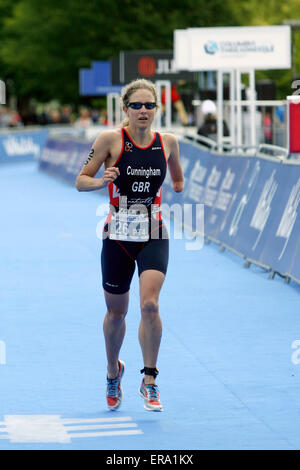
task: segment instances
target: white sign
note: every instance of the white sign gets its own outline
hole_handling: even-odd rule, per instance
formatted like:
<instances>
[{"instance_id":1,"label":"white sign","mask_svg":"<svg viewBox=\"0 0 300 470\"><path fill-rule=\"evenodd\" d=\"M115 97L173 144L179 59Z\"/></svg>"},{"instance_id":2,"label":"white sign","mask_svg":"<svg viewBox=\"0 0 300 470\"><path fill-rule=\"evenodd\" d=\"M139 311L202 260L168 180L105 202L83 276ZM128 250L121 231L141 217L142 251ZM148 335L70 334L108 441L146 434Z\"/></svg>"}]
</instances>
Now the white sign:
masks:
<instances>
[{"instance_id":1,"label":"white sign","mask_svg":"<svg viewBox=\"0 0 300 470\"><path fill-rule=\"evenodd\" d=\"M289 69L291 66L291 31L290 26L267 26L257 27L252 27L189 28L185 30L174 30L174 57L176 69L180 70L199 71L234 69Z\"/></svg>"}]
</instances>

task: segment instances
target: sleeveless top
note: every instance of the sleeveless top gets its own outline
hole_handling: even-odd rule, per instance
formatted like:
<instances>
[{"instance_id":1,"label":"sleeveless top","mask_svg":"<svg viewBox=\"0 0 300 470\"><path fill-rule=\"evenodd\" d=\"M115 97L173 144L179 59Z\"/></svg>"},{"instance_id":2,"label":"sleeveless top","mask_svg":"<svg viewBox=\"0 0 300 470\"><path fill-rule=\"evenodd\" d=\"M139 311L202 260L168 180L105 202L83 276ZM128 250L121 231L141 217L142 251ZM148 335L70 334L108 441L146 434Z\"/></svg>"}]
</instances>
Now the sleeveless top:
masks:
<instances>
[{"instance_id":1,"label":"sleeveless top","mask_svg":"<svg viewBox=\"0 0 300 470\"><path fill-rule=\"evenodd\" d=\"M119 168L120 174L114 181L109 183L108 187L110 203L110 211L106 222L110 225L109 238L113 239L131 241L144 241L149 240L150 226L155 221L161 221L161 197L162 185L166 175L167 167L167 163L162 141L160 134L155 131L154 138L148 147L140 147L135 144L125 129L122 129L122 148L119 156L114 166Z\"/></svg>"}]
</instances>

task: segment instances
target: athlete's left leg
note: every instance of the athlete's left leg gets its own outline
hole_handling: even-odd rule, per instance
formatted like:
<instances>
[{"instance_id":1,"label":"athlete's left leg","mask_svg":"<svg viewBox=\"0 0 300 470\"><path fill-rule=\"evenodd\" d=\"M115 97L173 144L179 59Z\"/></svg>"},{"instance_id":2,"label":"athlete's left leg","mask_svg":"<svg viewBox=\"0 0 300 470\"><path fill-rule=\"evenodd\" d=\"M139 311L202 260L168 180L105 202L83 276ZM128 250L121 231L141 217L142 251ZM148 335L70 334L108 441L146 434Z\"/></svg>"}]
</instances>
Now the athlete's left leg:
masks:
<instances>
[{"instance_id":1,"label":"athlete's left leg","mask_svg":"<svg viewBox=\"0 0 300 470\"><path fill-rule=\"evenodd\" d=\"M165 278L164 273L153 269L148 269L140 273L140 296L141 318L139 329L139 340L141 348L145 367L152 368L156 367L162 332L162 324L159 312L159 294ZM155 377L146 374L144 379L146 384L155 383Z\"/></svg>"}]
</instances>

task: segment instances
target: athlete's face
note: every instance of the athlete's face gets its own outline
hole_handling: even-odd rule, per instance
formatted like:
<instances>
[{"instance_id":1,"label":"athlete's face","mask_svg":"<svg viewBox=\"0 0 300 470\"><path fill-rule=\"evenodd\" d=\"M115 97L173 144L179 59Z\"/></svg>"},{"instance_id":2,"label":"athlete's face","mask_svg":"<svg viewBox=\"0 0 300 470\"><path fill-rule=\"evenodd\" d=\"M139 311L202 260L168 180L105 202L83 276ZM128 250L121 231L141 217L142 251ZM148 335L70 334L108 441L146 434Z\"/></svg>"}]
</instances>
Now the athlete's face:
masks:
<instances>
[{"instance_id":1,"label":"athlete's face","mask_svg":"<svg viewBox=\"0 0 300 470\"><path fill-rule=\"evenodd\" d=\"M133 109L129 107L123 108L129 119L130 124L136 126L140 128L150 127L154 119L156 111L156 108L152 109L147 109L143 106L139 109ZM151 91L145 89L141 89L136 91L131 95L129 99L129 103L137 103L135 102L144 103L151 103L155 102L155 98Z\"/></svg>"}]
</instances>

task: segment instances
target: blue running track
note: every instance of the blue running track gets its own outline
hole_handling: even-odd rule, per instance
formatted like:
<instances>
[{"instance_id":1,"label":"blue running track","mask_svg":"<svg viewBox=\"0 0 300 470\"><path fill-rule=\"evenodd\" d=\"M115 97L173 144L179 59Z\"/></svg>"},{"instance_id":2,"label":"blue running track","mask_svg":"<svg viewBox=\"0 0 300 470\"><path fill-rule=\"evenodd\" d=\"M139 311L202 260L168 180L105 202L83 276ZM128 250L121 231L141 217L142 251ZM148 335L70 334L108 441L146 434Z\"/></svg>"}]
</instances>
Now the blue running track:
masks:
<instances>
[{"instance_id":1,"label":"blue running track","mask_svg":"<svg viewBox=\"0 0 300 470\"><path fill-rule=\"evenodd\" d=\"M78 193L75 188L38 170L35 162L0 166L1 224L0 251L0 449L214 449L300 449L299 415L300 411L300 286L292 282L287 286L279 276L272 281L260 267L243 268L242 259L228 251L221 253L216 245L205 246L200 251L186 251L185 240L171 240L169 269L160 299L160 310L163 321L163 335L158 366L160 370L158 381L164 412L156 413L145 411L138 390L142 376L139 371L143 366L137 335L139 320L138 278L136 273L133 280L125 341L120 355L127 365L123 381L124 401L119 411L109 412L106 408L105 391L106 363L102 324L105 308L102 292L100 262L101 241L96 237L96 228L101 218L96 215L97 206L107 200L106 195L94 192Z\"/></svg>"}]
</instances>

